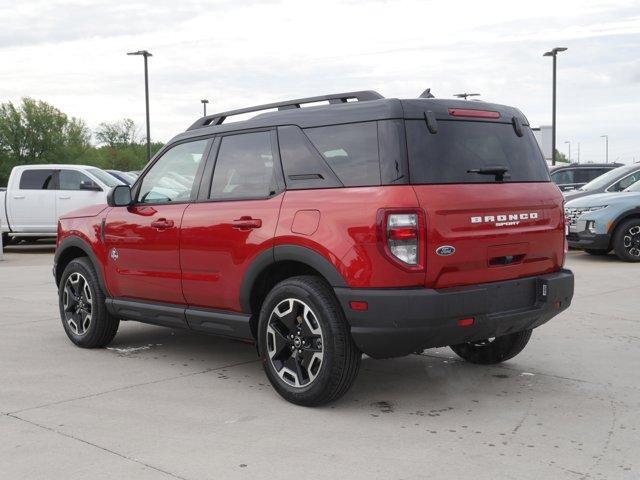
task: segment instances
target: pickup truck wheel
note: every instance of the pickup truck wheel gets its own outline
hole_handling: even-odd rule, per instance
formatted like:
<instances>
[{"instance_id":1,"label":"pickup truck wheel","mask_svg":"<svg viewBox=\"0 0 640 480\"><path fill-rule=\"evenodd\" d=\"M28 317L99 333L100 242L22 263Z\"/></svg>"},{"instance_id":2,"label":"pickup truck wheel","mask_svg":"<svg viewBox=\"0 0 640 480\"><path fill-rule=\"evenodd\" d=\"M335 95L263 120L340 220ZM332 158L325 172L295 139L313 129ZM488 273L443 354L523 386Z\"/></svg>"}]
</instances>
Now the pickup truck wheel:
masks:
<instances>
[{"instance_id":1,"label":"pickup truck wheel","mask_svg":"<svg viewBox=\"0 0 640 480\"><path fill-rule=\"evenodd\" d=\"M73 260L68 264L63 273L59 285L59 304L61 320L66 334L73 343L83 348L100 348L105 346L113 340L119 325L119 320L110 315L106 309L104 293L101 288L92 264L87 258L82 257Z\"/></svg>"},{"instance_id":2,"label":"pickup truck wheel","mask_svg":"<svg viewBox=\"0 0 640 480\"><path fill-rule=\"evenodd\" d=\"M330 288L321 279L311 276L300 276L285 280L276 285L267 296L261 308L258 330L258 340L260 356L267 376L277 392L288 401L302 406L318 406L335 400L344 394L354 382L360 366L361 354L353 342L342 310Z\"/></svg>"},{"instance_id":3,"label":"pickup truck wheel","mask_svg":"<svg viewBox=\"0 0 640 480\"><path fill-rule=\"evenodd\" d=\"M529 329L515 333L483 340L450 346L451 349L459 356L469 362L479 364L494 364L506 361L514 357L524 349L528 342L533 331Z\"/></svg>"},{"instance_id":4,"label":"pickup truck wheel","mask_svg":"<svg viewBox=\"0 0 640 480\"><path fill-rule=\"evenodd\" d=\"M614 234L613 241L613 246L616 254L621 260L629 262L640 262L640 219L635 218L633 219L629 219L618 226Z\"/></svg>"},{"instance_id":5,"label":"pickup truck wheel","mask_svg":"<svg viewBox=\"0 0 640 480\"><path fill-rule=\"evenodd\" d=\"M13 237L9 236L9 234L5 232L6 233L2 233L2 242L3 246L8 246L12 244L13 242Z\"/></svg>"}]
</instances>

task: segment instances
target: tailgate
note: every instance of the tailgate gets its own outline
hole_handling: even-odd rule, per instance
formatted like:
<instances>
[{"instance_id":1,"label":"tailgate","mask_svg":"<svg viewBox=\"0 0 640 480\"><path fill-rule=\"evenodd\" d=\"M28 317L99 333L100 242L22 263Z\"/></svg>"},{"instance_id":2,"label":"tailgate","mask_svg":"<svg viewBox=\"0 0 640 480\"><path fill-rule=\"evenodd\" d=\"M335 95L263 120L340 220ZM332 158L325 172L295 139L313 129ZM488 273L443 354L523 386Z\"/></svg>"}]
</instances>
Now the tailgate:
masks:
<instances>
[{"instance_id":1,"label":"tailgate","mask_svg":"<svg viewBox=\"0 0 640 480\"><path fill-rule=\"evenodd\" d=\"M425 286L432 288L441 288L499 281L553 272L561 268L564 256L564 224L561 195L556 186L550 182L530 183L509 182L482 184L419 185L413 186L420 204L426 214L426 267Z\"/></svg>"}]
</instances>

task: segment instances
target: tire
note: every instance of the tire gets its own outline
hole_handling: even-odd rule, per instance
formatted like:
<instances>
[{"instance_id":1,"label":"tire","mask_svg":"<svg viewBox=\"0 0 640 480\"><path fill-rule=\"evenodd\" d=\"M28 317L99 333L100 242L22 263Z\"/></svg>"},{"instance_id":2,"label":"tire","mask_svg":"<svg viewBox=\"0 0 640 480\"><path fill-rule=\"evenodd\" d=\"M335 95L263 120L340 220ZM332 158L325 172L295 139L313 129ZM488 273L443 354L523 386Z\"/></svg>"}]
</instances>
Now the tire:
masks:
<instances>
[{"instance_id":1,"label":"tire","mask_svg":"<svg viewBox=\"0 0 640 480\"><path fill-rule=\"evenodd\" d=\"M584 251L589 254L595 256L601 256L606 255L608 254L610 250L598 249L585 249Z\"/></svg>"},{"instance_id":2,"label":"tire","mask_svg":"<svg viewBox=\"0 0 640 480\"><path fill-rule=\"evenodd\" d=\"M346 393L353 383L359 370L361 353L353 342L343 311L329 286L320 278L312 276L299 276L287 279L279 283L269 292L261 307L258 329L258 346L265 373L276 391L287 401L304 406L317 406L334 401Z\"/></svg>"},{"instance_id":3,"label":"tire","mask_svg":"<svg viewBox=\"0 0 640 480\"><path fill-rule=\"evenodd\" d=\"M508 360L519 354L526 346L533 331L529 329L511 334L484 340L449 346L459 356L470 363L481 364L497 364Z\"/></svg>"},{"instance_id":4,"label":"tire","mask_svg":"<svg viewBox=\"0 0 640 480\"><path fill-rule=\"evenodd\" d=\"M3 247L12 245L14 240L8 233L4 232L3 234L2 232L2 241Z\"/></svg>"},{"instance_id":5,"label":"tire","mask_svg":"<svg viewBox=\"0 0 640 480\"><path fill-rule=\"evenodd\" d=\"M61 320L66 334L75 345L85 348L101 348L109 344L116 335L120 320L110 315L106 308L105 301L105 295L100 286L97 275L89 259L84 256L73 260L67 265L62 275L59 285L59 305Z\"/></svg>"},{"instance_id":6,"label":"tire","mask_svg":"<svg viewBox=\"0 0 640 480\"><path fill-rule=\"evenodd\" d=\"M613 238L613 246L616 256L620 259L627 262L640 262L640 218L632 218L621 223L616 229Z\"/></svg>"}]
</instances>

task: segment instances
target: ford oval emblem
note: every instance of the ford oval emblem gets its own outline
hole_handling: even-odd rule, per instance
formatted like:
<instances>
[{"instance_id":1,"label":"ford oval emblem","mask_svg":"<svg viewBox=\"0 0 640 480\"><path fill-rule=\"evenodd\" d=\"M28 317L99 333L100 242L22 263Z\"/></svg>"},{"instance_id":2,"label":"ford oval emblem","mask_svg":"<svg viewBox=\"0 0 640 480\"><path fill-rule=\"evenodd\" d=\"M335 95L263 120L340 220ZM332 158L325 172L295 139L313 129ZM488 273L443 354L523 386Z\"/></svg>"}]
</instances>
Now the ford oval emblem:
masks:
<instances>
[{"instance_id":1,"label":"ford oval emblem","mask_svg":"<svg viewBox=\"0 0 640 480\"><path fill-rule=\"evenodd\" d=\"M449 256L455 253L456 250L454 246L445 245L437 248L436 251L437 255L442 256Z\"/></svg>"}]
</instances>

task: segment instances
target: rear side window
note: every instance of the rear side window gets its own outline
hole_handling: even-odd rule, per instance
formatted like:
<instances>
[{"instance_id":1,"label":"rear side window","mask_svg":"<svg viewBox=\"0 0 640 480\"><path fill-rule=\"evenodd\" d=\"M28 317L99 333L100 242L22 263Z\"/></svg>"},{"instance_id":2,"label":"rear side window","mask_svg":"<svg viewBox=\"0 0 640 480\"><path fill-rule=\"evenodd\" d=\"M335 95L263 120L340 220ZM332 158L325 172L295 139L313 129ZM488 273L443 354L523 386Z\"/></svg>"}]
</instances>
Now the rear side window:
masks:
<instances>
[{"instance_id":1,"label":"rear side window","mask_svg":"<svg viewBox=\"0 0 640 480\"><path fill-rule=\"evenodd\" d=\"M274 165L274 160L270 132L257 132L252 133L223 136L216 161L210 195L210 199L227 200L258 198L265 198L277 193L277 182Z\"/></svg>"},{"instance_id":2,"label":"rear side window","mask_svg":"<svg viewBox=\"0 0 640 480\"><path fill-rule=\"evenodd\" d=\"M350 124L310 128L303 130L315 147L324 158L333 171L345 186L363 186L380 185L381 181L378 148L378 130L376 121Z\"/></svg>"},{"instance_id":3,"label":"rear side window","mask_svg":"<svg viewBox=\"0 0 640 480\"><path fill-rule=\"evenodd\" d=\"M542 182L549 181L548 170L536 141L529 128L523 128L523 136L518 138L511 124L489 122L438 120L438 133L431 135L424 120L406 120L407 143L411 183L423 184L440 183L493 183L497 181L495 175L484 175L468 172L472 170L496 166L503 166L507 168L509 177L505 177L504 182Z\"/></svg>"},{"instance_id":4,"label":"rear side window","mask_svg":"<svg viewBox=\"0 0 640 480\"><path fill-rule=\"evenodd\" d=\"M23 171L20 180L19 188L23 190L52 190L55 188L53 182L54 170L46 169L34 169L32 170L27 170Z\"/></svg>"}]
</instances>

